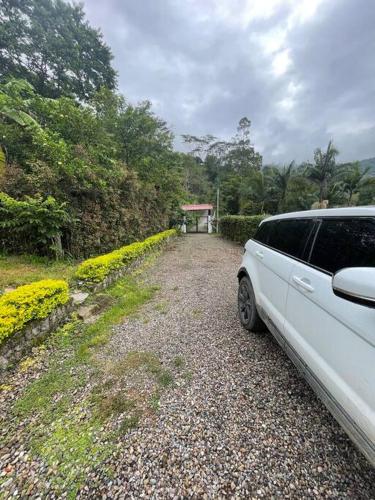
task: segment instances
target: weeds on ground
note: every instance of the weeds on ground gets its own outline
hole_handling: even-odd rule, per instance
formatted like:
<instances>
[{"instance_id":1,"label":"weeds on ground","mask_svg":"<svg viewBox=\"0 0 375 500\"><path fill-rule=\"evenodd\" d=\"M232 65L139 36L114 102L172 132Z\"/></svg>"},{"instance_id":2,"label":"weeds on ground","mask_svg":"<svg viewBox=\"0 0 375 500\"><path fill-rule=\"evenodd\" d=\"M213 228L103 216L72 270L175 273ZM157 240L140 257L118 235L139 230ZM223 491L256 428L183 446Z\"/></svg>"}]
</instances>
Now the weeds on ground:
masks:
<instances>
[{"instance_id":1,"label":"weeds on ground","mask_svg":"<svg viewBox=\"0 0 375 500\"><path fill-rule=\"evenodd\" d=\"M112 453L117 435L125 433L137 425L144 405L154 410L158 409L161 390L173 383L173 375L162 364L155 354L148 352L129 352L123 359L108 366L105 373L96 358L97 350L108 342L113 327L126 317L135 313L141 305L152 297L158 287L143 286L132 275L119 281L96 298L101 314L96 323L85 325L75 317L46 340L46 345L51 351L48 370L37 379L31 382L14 406L14 424L17 428L17 421L25 421L25 435L29 437L31 451L45 462L52 471L49 481L53 490L58 494L65 492L74 499L85 479L88 470L96 466ZM120 384L121 378L132 377L134 373L143 371L152 378L154 385L153 399L141 402L125 393ZM106 424L112 417L118 422L117 429ZM102 380L104 375L105 380L87 390L94 380ZM31 366L32 361L25 363ZM150 264L146 261L144 267Z\"/></svg>"},{"instance_id":2,"label":"weeds on ground","mask_svg":"<svg viewBox=\"0 0 375 500\"><path fill-rule=\"evenodd\" d=\"M154 306L154 309L162 314L166 314L168 309L168 302L164 301L159 303Z\"/></svg>"},{"instance_id":3,"label":"weeds on ground","mask_svg":"<svg viewBox=\"0 0 375 500\"><path fill-rule=\"evenodd\" d=\"M202 310L198 308L197 309L193 309L191 313L194 317L201 317L202 315Z\"/></svg>"},{"instance_id":4,"label":"weeds on ground","mask_svg":"<svg viewBox=\"0 0 375 500\"><path fill-rule=\"evenodd\" d=\"M174 366L178 369L184 368L185 362L182 356L176 356L174 360Z\"/></svg>"}]
</instances>

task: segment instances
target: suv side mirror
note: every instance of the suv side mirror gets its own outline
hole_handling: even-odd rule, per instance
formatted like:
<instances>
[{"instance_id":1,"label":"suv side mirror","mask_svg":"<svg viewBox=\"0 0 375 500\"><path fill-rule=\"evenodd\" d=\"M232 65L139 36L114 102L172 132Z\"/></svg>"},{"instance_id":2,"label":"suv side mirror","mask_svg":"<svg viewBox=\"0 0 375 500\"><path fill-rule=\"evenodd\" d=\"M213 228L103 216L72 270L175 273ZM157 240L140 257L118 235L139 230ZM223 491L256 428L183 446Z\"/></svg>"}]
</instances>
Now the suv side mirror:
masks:
<instances>
[{"instance_id":1,"label":"suv side mirror","mask_svg":"<svg viewBox=\"0 0 375 500\"><path fill-rule=\"evenodd\" d=\"M345 268L340 270L333 275L332 284L333 292L338 296L349 301L369 307L375 308L375 268L369 267L355 267L351 268Z\"/></svg>"}]
</instances>

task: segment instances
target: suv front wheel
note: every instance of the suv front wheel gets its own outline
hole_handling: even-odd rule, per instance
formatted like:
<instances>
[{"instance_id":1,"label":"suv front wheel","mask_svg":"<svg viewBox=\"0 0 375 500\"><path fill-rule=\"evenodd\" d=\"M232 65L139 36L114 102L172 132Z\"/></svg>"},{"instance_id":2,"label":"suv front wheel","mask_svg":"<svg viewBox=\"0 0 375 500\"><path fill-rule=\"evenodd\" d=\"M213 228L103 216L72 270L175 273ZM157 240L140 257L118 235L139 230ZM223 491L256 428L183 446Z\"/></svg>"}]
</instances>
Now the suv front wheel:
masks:
<instances>
[{"instance_id":1,"label":"suv front wheel","mask_svg":"<svg viewBox=\"0 0 375 500\"><path fill-rule=\"evenodd\" d=\"M250 331L256 332L263 331L266 329L265 325L259 315L256 306L255 296L252 285L250 280L247 276L243 276L239 282L238 295L238 308L240 320L244 328Z\"/></svg>"}]
</instances>

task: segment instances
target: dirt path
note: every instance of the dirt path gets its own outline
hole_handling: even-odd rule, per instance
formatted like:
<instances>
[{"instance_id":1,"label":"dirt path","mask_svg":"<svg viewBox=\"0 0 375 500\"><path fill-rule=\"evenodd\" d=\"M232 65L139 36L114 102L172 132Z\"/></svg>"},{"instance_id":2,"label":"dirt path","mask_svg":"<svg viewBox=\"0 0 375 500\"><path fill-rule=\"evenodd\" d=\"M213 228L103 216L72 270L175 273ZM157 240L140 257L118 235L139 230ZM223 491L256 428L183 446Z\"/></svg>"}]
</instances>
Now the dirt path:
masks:
<instances>
[{"instance_id":1,"label":"dirt path","mask_svg":"<svg viewBox=\"0 0 375 500\"><path fill-rule=\"evenodd\" d=\"M140 426L124 435L113 469L113 478L102 481L99 487L92 486L100 477L100 471L89 477L82 496L105 494L110 498L129 496L135 498L195 497L210 498L223 496L309 498L313 497L374 498L375 473L362 456L356 451L340 428L297 373L290 362L269 334L249 334L239 326L236 309L236 273L242 249L217 237L205 235L191 235L178 240L174 247L165 252L148 272L148 280L161 286L155 299L144 307L136 319L130 319L117 329L108 347L106 357L119 360L130 351L155 352L166 366L175 365L178 373L172 386L161 395L158 414L141 419Z\"/></svg>"}]
</instances>

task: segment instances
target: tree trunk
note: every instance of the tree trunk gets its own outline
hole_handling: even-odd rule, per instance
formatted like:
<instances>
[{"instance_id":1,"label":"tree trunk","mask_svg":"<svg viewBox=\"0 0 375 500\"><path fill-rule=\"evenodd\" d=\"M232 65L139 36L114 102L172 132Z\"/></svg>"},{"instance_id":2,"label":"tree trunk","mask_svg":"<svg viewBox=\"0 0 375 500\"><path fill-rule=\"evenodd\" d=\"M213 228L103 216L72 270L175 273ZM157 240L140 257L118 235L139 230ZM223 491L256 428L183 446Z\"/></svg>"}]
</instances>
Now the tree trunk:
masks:
<instances>
[{"instance_id":1,"label":"tree trunk","mask_svg":"<svg viewBox=\"0 0 375 500\"><path fill-rule=\"evenodd\" d=\"M64 255L64 251L62 247L61 236L60 234L56 235L57 236L52 237L52 243L53 241L52 248L55 253L55 256L56 260L62 259Z\"/></svg>"},{"instance_id":2,"label":"tree trunk","mask_svg":"<svg viewBox=\"0 0 375 500\"><path fill-rule=\"evenodd\" d=\"M326 198L327 200L327 179L324 179L321 184L320 195L320 203L322 203Z\"/></svg>"}]
</instances>

